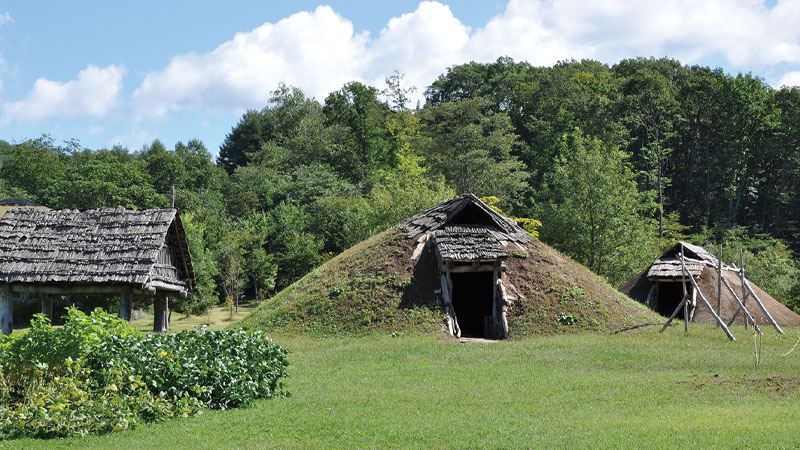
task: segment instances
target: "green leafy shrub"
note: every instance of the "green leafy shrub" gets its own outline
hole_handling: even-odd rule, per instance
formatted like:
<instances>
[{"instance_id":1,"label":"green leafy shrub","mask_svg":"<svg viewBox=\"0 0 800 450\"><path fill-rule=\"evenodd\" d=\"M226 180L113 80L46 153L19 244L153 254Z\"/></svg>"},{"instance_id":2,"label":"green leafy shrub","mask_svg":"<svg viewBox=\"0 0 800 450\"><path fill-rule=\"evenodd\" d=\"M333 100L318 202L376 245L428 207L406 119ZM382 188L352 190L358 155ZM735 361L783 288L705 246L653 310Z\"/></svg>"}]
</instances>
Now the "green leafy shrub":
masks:
<instances>
[{"instance_id":1,"label":"green leafy shrub","mask_svg":"<svg viewBox=\"0 0 800 450\"><path fill-rule=\"evenodd\" d=\"M171 335L142 335L121 319L98 310L88 316L71 307L65 327L52 329L46 316L36 315L29 332L2 338L0 342L0 439L20 437L51 437L100 433L136 427L143 423L163 420L170 417L191 415L208 408L222 409L250 404L256 398L268 398L282 392L281 379L286 376L286 351L262 334L242 331L210 331L204 328Z\"/></svg>"}]
</instances>

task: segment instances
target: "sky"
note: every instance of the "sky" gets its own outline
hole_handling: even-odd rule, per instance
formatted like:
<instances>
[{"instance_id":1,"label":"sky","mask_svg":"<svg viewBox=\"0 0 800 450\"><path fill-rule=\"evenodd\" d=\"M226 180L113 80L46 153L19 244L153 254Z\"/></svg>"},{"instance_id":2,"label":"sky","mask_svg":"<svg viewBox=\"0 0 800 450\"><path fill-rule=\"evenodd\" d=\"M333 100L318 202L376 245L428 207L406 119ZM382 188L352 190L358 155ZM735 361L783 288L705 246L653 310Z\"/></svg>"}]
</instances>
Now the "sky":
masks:
<instances>
[{"instance_id":1,"label":"sky","mask_svg":"<svg viewBox=\"0 0 800 450\"><path fill-rule=\"evenodd\" d=\"M133 2L0 0L0 139L13 143L47 134L59 142L76 138L85 148L98 149L121 145L135 151L157 138L170 147L197 137L214 153L246 109L261 109L281 82L296 87L320 101L349 81L360 81L382 89L386 78L396 71L404 74L403 85L417 87L415 100L421 98L423 90L450 66L472 61L491 62L504 55L539 66L550 66L561 60L590 58L612 65L621 59L637 57L670 57L689 65L720 67L728 74L753 73L774 87L800 85L800 0L548 0L330 1L202 0L188 1L140 0Z\"/></svg>"}]
</instances>

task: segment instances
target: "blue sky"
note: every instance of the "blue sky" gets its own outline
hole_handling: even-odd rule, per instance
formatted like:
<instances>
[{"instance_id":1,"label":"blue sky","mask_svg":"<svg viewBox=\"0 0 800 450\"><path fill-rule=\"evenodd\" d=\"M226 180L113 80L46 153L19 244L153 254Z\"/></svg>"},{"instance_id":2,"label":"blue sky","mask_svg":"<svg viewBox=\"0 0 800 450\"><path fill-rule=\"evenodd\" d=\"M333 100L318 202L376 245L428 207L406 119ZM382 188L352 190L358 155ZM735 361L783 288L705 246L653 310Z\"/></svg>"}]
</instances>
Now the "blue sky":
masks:
<instances>
[{"instance_id":1,"label":"blue sky","mask_svg":"<svg viewBox=\"0 0 800 450\"><path fill-rule=\"evenodd\" d=\"M420 92L449 66L473 60L487 62L506 55L538 65L550 65L564 59L592 58L611 64L622 58L641 56L672 57L685 63L722 67L727 73L752 72L774 86L800 84L800 1L774 0L603 0L458 0L433 2L397 1L201 1L74 2L13 0L0 2L0 139L15 142L47 133L57 140L76 138L86 147L94 149L120 144L135 150L159 137L169 148L177 142L199 137L213 153L246 108L263 108L269 93L282 82L299 87L319 100L348 81L357 80L381 87L384 79L396 69L406 75L405 82L418 87Z\"/></svg>"}]
</instances>

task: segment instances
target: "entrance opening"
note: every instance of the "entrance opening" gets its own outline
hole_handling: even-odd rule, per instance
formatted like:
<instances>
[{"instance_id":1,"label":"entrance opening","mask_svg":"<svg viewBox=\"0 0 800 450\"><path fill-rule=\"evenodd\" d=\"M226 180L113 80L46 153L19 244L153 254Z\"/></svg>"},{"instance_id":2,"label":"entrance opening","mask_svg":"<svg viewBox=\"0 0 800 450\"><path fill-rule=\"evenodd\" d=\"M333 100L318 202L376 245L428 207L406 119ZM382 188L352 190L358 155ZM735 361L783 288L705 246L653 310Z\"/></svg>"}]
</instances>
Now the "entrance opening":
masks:
<instances>
[{"instance_id":1,"label":"entrance opening","mask_svg":"<svg viewBox=\"0 0 800 450\"><path fill-rule=\"evenodd\" d=\"M675 282L659 282L658 289L658 300L656 306L657 312L662 315L668 317L671 315L678 306L683 298L683 283L679 281ZM683 319L683 307L675 318ZM687 291L691 296L691 286L687 286ZM689 307L691 310L691 303Z\"/></svg>"},{"instance_id":2,"label":"entrance opening","mask_svg":"<svg viewBox=\"0 0 800 450\"><path fill-rule=\"evenodd\" d=\"M461 335L465 337L494 338L496 336L486 336L484 328L485 316L492 317L493 297L493 272L468 272L466 273L451 273L451 278L453 285L453 304L458 324L461 330Z\"/></svg>"}]
</instances>

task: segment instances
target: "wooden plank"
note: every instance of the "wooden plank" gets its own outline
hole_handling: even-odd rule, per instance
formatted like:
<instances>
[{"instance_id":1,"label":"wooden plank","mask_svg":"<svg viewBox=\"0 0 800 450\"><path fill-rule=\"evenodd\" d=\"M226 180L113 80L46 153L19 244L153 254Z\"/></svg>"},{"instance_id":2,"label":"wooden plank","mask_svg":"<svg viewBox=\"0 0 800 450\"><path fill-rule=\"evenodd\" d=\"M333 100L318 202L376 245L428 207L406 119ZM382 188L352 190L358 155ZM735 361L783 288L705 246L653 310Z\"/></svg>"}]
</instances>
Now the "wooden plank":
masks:
<instances>
[{"instance_id":1,"label":"wooden plank","mask_svg":"<svg viewBox=\"0 0 800 450\"><path fill-rule=\"evenodd\" d=\"M0 284L0 332L6 336L10 335L13 329L13 313L14 305L12 293L7 284Z\"/></svg>"}]
</instances>

